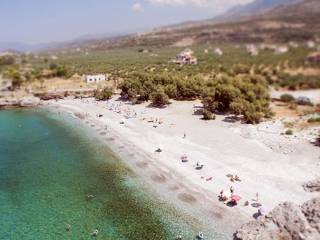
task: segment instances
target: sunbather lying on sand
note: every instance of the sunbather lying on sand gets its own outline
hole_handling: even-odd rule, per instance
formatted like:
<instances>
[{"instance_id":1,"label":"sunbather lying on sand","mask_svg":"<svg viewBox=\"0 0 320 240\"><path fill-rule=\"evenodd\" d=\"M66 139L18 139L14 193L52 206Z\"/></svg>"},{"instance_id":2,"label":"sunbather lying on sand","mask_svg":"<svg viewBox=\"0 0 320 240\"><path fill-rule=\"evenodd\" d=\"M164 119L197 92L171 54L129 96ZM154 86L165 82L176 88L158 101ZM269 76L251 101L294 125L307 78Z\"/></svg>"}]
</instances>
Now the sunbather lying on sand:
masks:
<instances>
[{"instance_id":1,"label":"sunbather lying on sand","mask_svg":"<svg viewBox=\"0 0 320 240\"><path fill-rule=\"evenodd\" d=\"M231 175L230 180L232 182L237 181L241 181L241 180L238 175L232 176L234 175Z\"/></svg>"},{"instance_id":2,"label":"sunbather lying on sand","mask_svg":"<svg viewBox=\"0 0 320 240\"><path fill-rule=\"evenodd\" d=\"M224 195L224 191L222 190L221 189L219 196L218 195L219 201L220 201L224 202L228 200L228 196Z\"/></svg>"}]
</instances>

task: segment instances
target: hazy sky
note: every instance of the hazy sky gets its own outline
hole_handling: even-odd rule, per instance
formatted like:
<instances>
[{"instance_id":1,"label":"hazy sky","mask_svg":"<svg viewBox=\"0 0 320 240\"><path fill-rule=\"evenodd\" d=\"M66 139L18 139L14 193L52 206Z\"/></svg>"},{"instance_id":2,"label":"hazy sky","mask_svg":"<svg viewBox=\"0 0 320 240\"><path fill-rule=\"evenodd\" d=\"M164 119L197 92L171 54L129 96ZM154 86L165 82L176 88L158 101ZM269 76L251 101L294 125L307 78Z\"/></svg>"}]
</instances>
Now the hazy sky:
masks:
<instances>
[{"instance_id":1,"label":"hazy sky","mask_svg":"<svg viewBox=\"0 0 320 240\"><path fill-rule=\"evenodd\" d=\"M71 40L80 36L89 34L116 33L124 33L149 30L154 27L168 24L177 23L189 20L203 19L210 18L235 5L254 1L252 0L0 0L0 42L15 42L38 43Z\"/></svg>"}]
</instances>

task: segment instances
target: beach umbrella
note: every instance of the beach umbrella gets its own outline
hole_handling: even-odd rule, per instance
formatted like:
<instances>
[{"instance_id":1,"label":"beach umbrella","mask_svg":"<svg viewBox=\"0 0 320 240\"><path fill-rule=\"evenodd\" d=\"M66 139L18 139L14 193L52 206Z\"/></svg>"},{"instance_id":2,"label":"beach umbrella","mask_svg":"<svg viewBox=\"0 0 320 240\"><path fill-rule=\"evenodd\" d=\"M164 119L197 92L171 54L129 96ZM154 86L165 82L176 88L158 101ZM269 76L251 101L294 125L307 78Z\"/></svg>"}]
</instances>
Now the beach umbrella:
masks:
<instances>
[{"instance_id":1,"label":"beach umbrella","mask_svg":"<svg viewBox=\"0 0 320 240\"><path fill-rule=\"evenodd\" d=\"M238 195L232 195L231 198L231 200L236 201L236 202L241 200L241 197Z\"/></svg>"}]
</instances>

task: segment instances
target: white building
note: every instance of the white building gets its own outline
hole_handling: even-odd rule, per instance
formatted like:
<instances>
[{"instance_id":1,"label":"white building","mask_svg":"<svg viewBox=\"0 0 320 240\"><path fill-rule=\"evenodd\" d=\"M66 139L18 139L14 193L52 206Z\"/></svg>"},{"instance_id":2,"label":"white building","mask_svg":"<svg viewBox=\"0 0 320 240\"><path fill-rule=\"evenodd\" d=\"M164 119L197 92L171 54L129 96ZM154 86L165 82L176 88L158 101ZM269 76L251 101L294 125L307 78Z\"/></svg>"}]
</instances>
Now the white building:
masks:
<instances>
[{"instance_id":1,"label":"white building","mask_svg":"<svg viewBox=\"0 0 320 240\"><path fill-rule=\"evenodd\" d=\"M247 52L252 56L256 56L259 55L259 52L257 48L254 44L247 44L246 47Z\"/></svg>"},{"instance_id":2,"label":"white building","mask_svg":"<svg viewBox=\"0 0 320 240\"><path fill-rule=\"evenodd\" d=\"M299 47L299 44L297 42L291 41L290 40L289 45L290 47L295 48Z\"/></svg>"},{"instance_id":3,"label":"white building","mask_svg":"<svg viewBox=\"0 0 320 240\"><path fill-rule=\"evenodd\" d=\"M185 50L178 54L177 54L176 58L171 61L171 62L182 65L187 64L196 65L198 63L197 58L193 56L193 51L190 49L185 49Z\"/></svg>"},{"instance_id":4,"label":"white building","mask_svg":"<svg viewBox=\"0 0 320 240\"><path fill-rule=\"evenodd\" d=\"M308 41L306 45L307 45L308 48L315 48L316 45L314 41Z\"/></svg>"},{"instance_id":5,"label":"white building","mask_svg":"<svg viewBox=\"0 0 320 240\"><path fill-rule=\"evenodd\" d=\"M85 75L85 79L86 83L97 83L101 82L106 81L107 78L106 75L102 74L92 74L88 75Z\"/></svg>"},{"instance_id":6,"label":"white building","mask_svg":"<svg viewBox=\"0 0 320 240\"><path fill-rule=\"evenodd\" d=\"M224 55L223 54L222 50L219 48L215 48L214 50L214 54L220 56Z\"/></svg>"},{"instance_id":7,"label":"white building","mask_svg":"<svg viewBox=\"0 0 320 240\"><path fill-rule=\"evenodd\" d=\"M275 54L283 54L288 52L289 50L287 46L280 46L275 49Z\"/></svg>"}]
</instances>

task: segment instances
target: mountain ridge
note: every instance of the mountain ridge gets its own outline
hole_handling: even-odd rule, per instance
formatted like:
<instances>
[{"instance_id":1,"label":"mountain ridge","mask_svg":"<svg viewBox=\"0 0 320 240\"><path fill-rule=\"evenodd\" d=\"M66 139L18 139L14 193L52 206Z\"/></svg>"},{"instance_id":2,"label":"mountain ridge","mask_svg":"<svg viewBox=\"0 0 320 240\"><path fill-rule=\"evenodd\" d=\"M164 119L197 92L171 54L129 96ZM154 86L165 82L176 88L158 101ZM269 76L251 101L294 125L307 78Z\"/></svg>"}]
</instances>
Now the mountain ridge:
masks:
<instances>
[{"instance_id":1,"label":"mountain ridge","mask_svg":"<svg viewBox=\"0 0 320 240\"><path fill-rule=\"evenodd\" d=\"M252 42L277 42L300 41L312 40L316 37L320 37L320 22L317 20L320 13L320 0L257 0L253 2L240 7L236 15L232 9L217 18L202 21L173 25L155 29L146 33L138 34L139 33L104 38L92 39L87 39L70 42L62 46L60 46L55 50L74 51L80 48L85 51L94 50L105 50L114 48L133 47L152 47L175 46L182 46L183 41L191 44L211 44L225 42L245 43Z\"/></svg>"},{"instance_id":2,"label":"mountain ridge","mask_svg":"<svg viewBox=\"0 0 320 240\"><path fill-rule=\"evenodd\" d=\"M154 29L154 31L158 31L178 28L185 27L189 27L196 26L202 24L215 24L234 21L244 20L252 15L261 13L265 11L269 10L275 7L283 5L289 5L297 3L304 0L256 0L252 2L247 4L239 4L229 9L225 12L215 17L203 20L195 21L191 21L159 27Z\"/></svg>"},{"instance_id":3,"label":"mountain ridge","mask_svg":"<svg viewBox=\"0 0 320 240\"><path fill-rule=\"evenodd\" d=\"M253 14L248 17L226 22L217 22L209 20L201 21L196 24L182 25L177 25L165 27L142 34L129 35L121 38L105 39L100 39L81 43L80 45L69 45L69 47L79 47L91 50L107 49L129 47L153 47L176 46L184 46L180 43L187 42L192 43L188 46L195 44L211 44L225 42L243 43L266 42L287 43L290 41L303 41L312 40L320 35L320 23L317 18L320 14L320 0L300 0L293 4L281 4L271 8Z\"/></svg>"}]
</instances>

